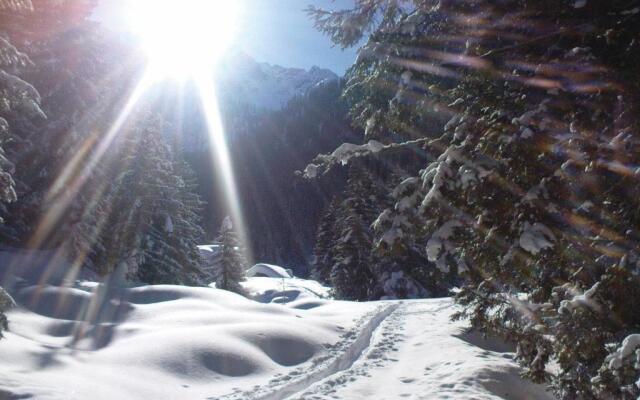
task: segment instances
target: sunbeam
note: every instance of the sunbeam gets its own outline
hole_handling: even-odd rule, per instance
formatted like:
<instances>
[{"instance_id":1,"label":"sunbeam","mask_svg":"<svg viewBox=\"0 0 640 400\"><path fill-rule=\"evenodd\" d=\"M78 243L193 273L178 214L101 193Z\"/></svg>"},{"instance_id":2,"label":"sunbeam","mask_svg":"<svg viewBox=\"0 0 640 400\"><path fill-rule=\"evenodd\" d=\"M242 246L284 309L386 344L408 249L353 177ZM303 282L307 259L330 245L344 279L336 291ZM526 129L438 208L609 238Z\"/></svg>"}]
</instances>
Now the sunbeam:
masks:
<instances>
[{"instance_id":1,"label":"sunbeam","mask_svg":"<svg viewBox=\"0 0 640 400\"><path fill-rule=\"evenodd\" d=\"M216 174L220 183L220 189L225 193L226 207L234 223L244 250L246 259L253 263L253 257L241 207L237 187L225 134L224 125L221 116L214 82L208 75L199 74L195 79L206 121L212 164L216 166Z\"/></svg>"},{"instance_id":2,"label":"sunbeam","mask_svg":"<svg viewBox=\"0 0 640 400\"><path fill-rule=\"evenodd\" d=\"M56 202L44 215L39 222L29 243L29 247L38 248L48 237L66 211L73 200L74 196L84 184L95 168L102 159L142 97L149 87L150 82L150 75L145 73L132 92L118 116L110 127L97 144L89 143L86 152L82 151L79 155L87 154L90 158L86 160L81 156L73 158L65 167L56 180L47 194L47 200L57 198ZM60 196L62 189L71 195L65 196Z\"/></svg>"}]
</instances>

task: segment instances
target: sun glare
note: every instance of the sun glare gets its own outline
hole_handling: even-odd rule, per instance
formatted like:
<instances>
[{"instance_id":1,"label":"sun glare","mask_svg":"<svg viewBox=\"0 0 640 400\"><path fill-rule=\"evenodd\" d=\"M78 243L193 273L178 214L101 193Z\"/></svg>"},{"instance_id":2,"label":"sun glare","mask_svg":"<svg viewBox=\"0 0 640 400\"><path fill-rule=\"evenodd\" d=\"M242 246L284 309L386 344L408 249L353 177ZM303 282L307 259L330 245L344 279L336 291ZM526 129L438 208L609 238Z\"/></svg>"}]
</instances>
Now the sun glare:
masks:
<instances>
[{"instance_id":1,"label":"sun glare","mask_svg":"<svg viewBox=\"0 0 640 400\"><path fill-rule=\"evenodd\" d=\"M149 61L149 67L154 73L163 77L182 77L191 76L199 72L211 69L219 58L230 46L235 36L240 12L239 0L129 0L129 21L132 30L140 39Z\"/></svg>"}]
</instances>

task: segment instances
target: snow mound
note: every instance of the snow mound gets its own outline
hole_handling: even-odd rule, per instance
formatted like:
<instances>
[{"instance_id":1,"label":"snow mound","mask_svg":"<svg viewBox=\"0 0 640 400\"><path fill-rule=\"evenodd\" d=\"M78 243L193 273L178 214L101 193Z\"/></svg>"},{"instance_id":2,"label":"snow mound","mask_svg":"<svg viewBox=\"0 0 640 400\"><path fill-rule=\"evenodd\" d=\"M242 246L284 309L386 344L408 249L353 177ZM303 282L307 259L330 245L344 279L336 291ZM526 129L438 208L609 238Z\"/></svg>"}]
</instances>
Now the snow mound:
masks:
<instances>
[{"instance_id":1,"label":"snow mound","mask_svg":"<svg viewBox=\"0 0 640 400\"><path fill-rule=\"evenodd\" d=\"M262 263L259 263L247 270L246 275L248 277L259 277L282 278L292 278L293 276L291 270L286 269L282 267L274 265Z\"/></svg>"},{"instance_id":2,"label":"snow mound","mask_svg":"<svg viewBox=\"0 0 640 400\"><path fill-rule=\"evenodd\" d=\"M330 293L330 289L313 280L307 280L296 278L251 277L241 284L252 300L264 303L276 303L285 304L291 308L306 309L314 308L326 304L331 297Z\"/></svg>"},{"instance_id":3,"label":"snow mound","mask_svg":"<svg viewBox=\"0 0 640 400\"><path fill-rule=\"evenodd\" d=\"M19 305L8 313L10 328L0 346L0 397L51 399L217 398L240 387L269 386L270 379L277 375L284 377L300 368L309 370L318 358L331 358L334 346L346 340L345 330L354 336L358 330L354 320L372 310L371 306L355 304L323 304L323 307L300 309L273 304L261 304L224 290L172 286L148 286L126 289L94 284L81 287L41 286L28 286L16 289L12 294Z\"/></svg>"}]
</instances>

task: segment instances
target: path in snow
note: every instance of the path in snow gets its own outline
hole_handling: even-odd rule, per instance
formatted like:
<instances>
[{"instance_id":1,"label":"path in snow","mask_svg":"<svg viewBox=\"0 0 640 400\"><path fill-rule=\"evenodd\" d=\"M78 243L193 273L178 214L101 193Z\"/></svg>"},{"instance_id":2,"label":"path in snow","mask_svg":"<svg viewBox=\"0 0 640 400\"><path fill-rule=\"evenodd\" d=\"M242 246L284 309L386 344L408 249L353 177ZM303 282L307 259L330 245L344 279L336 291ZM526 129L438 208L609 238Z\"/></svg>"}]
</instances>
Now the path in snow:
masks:
<instances>
[{"instance_id":1,"label":"path in snow","mask_svg":"<svg viewBox=\"0 0 640 400\"><path fill-rule=\"evenodd\" d=\"M451 323L450 318L454 308L450 299L436 299L403 302L373 331L370 345L353 360L349 368L334 374L293 395L280 397L292 400L359 399L470 399L549 400L553 398L543 387L524 380L518 375L521 371L513 360L513 355L507 347L498 341L483 339L480 335L465 333L464 323Z\"/></svg>"}]
</instances>

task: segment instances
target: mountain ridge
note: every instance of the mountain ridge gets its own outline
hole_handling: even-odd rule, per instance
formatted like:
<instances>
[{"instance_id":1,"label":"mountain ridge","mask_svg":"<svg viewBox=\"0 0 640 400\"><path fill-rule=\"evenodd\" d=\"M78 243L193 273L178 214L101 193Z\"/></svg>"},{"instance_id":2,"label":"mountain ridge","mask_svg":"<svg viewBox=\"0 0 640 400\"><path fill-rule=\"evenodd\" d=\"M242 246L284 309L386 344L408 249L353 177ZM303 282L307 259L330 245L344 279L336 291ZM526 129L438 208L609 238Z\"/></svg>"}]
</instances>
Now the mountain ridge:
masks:
<instances>
[{"instance_id":1,"label":"mountain ridge","mask_svg":"<svg viewBox=\"0 0 640 400\"><path fill-rule=\"evenodd\" d=\"M237 52L227 57L221 64L216 72L216 80L218 84L218 95L226 101L240 105L248 105L258 111L276 111L282 109L288 102L294 98L306 95L312 88L327 82L339 80L339 76L329 69L313 66L308 69L293 67L286 67L257 61L247 54Z\"/></svg>"}]
</instances>

